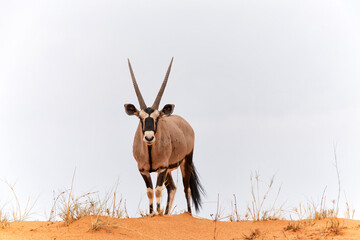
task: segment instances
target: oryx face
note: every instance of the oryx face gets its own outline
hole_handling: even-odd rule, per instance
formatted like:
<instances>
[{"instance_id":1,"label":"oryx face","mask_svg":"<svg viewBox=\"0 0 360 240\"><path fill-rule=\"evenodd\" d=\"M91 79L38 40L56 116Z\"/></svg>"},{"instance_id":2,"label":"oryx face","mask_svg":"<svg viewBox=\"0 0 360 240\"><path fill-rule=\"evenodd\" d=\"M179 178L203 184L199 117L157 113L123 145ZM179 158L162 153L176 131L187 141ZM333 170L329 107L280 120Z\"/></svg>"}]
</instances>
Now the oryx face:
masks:
<instances>
[{"instance_id":1,"label":"oryx face","mask_svg":"<svg viewBox=\"0 0 360 240\"><path fill-rule=\"evenodd\" d=\"M136 107L132 104L125 104L125 110L128 115L136 115L140 120L142 128L143 136L143 140L147 145L151 145L155 142L158 122L161 117L171 115L174 109L174 104L169 104L165 105L161 111L158 110L159 104L167 82L170 72L173 60L172 58L169 66L164 80L157 96L152 107L147 107L143 99L135 78L130 62L128 61L130 71L133 83L135 90L140 106L140 111L136 109Z\"/></svg>"},{"instance_id":2,"label":"oryx face","mask_svg":"<svg viewBox=\"0 0 360 240\"><path fill-rule=\"evenodd\" d=\"M171 115L174 109L174 105L172 104L166 104L162 110L160 111L156 109L150 108L146 108L139 111L136 108L133 104L125 104L125 110L128 115L133 115L137 116L140 120L140 121L142 128L143 136L143 140L147 145L151 145L155 142L156 138L157 126L159 119L162 117Z\"/></svg>"},{"instance_id":3,"label":"oryx face","mask_svg":"<svg viewBox=\"0 0 360 240\"><path fill-rule=\"evenodd\" d=\"M142 126L143 136L144 134L143 140L144 140L146 144L151 145L155 140L155 135L157 128L157 123L159 119L160 114L158 110L150 108L146 108L146 109L140 111L139 116Z\"/></svg>"}]
</instances>

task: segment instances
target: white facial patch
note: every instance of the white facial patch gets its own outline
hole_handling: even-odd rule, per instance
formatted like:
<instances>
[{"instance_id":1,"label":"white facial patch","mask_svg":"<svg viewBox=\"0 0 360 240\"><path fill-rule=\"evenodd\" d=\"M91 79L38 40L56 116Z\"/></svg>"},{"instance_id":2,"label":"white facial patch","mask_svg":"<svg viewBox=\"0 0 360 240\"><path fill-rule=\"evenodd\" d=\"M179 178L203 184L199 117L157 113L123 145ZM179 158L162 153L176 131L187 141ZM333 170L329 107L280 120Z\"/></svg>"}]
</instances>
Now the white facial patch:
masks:
<instances>
[{"instance_id":1,"label":"white facial patch","mask_svg":"<svg viewBox=\"0 0 360 240\"><path fill-rule=\"evenodd\" d=\"M146 131L144 132L144 136L143 140L147 143L151 143L155 141L155 135L153 131ZM148 140L151 139L151 141Z\"/></svg>"},{"instance_id":2,"label":"white facial patch","mask_svg":"<svg viewBox=\"0 0 360 240\"><path fill-rule=\"evenodd\" d=\"M143 119L144 119L150 115L143 110L142 109L139 113L139 116Z\"/></svg>"},{"instance_id":3,"label":"white facial patch","mask_svg":"<svg viewBox=\"0 0 360 240\"><path fill-rule=\"evenodd\" d=\"M159 117L160 113L158 110L153 110L155 111L151 113L150 116L152 118L155 120Z\"/></svg>"},{"instance_id":4,"label":"white facial patch","mask_svg":"<svg viewBox=\"0 0 360 240\"><path fill-rule=\"evenodd\" d=\"M149 139L153 137L155 137L154 132L155 131L145 131L144 133L144 137L147 137Z\"/></svg>"}]
</instances>

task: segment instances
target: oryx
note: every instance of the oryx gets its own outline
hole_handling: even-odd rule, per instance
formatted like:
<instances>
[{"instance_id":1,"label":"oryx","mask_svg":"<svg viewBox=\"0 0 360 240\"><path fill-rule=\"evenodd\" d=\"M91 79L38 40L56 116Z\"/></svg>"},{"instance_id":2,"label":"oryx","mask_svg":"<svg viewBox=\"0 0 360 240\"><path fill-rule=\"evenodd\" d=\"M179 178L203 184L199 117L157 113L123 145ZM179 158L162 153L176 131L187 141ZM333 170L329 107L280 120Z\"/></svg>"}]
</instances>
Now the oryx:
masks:
<instances>
[{"instance_id":1,"label":"oryx","mask_svg":"<svg viewBox=\"0 0 360 240\"><path fill-rule=\"evenodd\" d=\"M133 148L133 154L138 164L138 168L145 182L147 189L147 195L149 199L149 213L153 214L153 200L154 192L150 172L158 172L155 192L157 207L157 212L160 213L160 201L163 183L165 183L168 195L165 213L169 215L176 191L176 187L171 175L171 171L180 167L182 175L185 195L187 203L187 210L191 214L190 195L197 212L201 206L201 194L205 194L203 188L200 184L198 176L193 163L194 136L194 132L189 123L179 116L172 114L175 106L172 104L166 104L162 110L158 110L159 104L163 94L170 72L173 60L172 58L165 76L165 78L154 102L151 107L147 107L142 96L137 83L129 59L128 63L132 80L140 106L140 111L132 104L125 104L125 110L128 115L134 115L138 117L140 121L134 137Z\"/></svg>"}]
</instances>

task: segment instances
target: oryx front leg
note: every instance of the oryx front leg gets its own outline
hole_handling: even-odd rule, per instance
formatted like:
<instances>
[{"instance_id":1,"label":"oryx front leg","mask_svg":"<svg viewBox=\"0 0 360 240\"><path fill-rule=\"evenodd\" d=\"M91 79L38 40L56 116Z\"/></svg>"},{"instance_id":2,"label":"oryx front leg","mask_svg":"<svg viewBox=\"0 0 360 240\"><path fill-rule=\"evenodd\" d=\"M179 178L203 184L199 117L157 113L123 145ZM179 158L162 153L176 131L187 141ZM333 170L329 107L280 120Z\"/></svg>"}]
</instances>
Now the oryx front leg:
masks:
<instances>
[{"instance_id":1,"label":"oryx front leg","mask_svg":"<svg viewBox=\"0 0 360 240\"><path fill-rule=\"evenodd\" d=\"M165 178L167 173L167 169L166 168L162 168L158 170L157 182L156 185L155 194L157 205L157 211L159 214L161 210L160 206L162 193L162 187L164 183Z\"/></svg>"},{"instance_id":2,"label":"oryx front leg","mask_svg":"<svg viewBox=\"0 0 360 240\"><path fill-rule=\"evenodd\" d=\"M141 174L145 182L147 189L147 194L149 201L149 214L152 214L153 212L153 198L154 194L153 187L150 174L149 172L142 171Z\"/></svg>"}]
</instances>

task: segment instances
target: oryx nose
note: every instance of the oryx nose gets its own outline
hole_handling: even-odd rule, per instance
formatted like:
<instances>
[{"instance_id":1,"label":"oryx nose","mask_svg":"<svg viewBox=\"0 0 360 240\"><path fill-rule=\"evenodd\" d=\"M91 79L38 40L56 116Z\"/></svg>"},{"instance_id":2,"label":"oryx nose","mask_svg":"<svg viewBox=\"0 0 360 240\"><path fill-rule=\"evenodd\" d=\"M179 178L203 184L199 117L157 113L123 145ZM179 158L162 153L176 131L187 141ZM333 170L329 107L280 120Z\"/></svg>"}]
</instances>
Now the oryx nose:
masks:
<instances>
[{"instance_id":1,"label":"oryx nose","mask_svg":"<svg viewBox=\"0 0 360 240\"><path fill-rule=\"evenodd\" d=\"M151 141L154 139L154 136L149 137L145 136L145 139L150 142Z\"/></svg>"}]
</instances>

